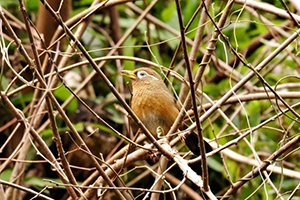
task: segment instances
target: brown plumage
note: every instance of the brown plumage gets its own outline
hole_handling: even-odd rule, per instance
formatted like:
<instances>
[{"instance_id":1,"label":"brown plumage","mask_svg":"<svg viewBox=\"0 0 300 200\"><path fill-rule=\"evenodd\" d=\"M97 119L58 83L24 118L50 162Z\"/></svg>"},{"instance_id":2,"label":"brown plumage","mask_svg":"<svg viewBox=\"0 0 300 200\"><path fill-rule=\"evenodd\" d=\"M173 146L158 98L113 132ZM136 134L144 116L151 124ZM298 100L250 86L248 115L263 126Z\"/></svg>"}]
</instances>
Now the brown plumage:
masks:
<instances>
[{"instance_id":1,"label":"brown plumage","mask_svg":"<svg viewBox=\"0 0 300 200\"><path fill-rule=\"evenodd\" d=\"M133 70L134 71L123 70L122 74L128 77L132 80L132 86L133 90L132 93L131 107L134 112L152 134L154 136L157 138L157 128L162 127L165 135L167 134L174 122L180 110L176 107L175 100L164 83L162 79L158 73L150 68L143 67ZM196 133L191 133L185 140L186 144L195 155L200 155L200 151L198 145L198 141ZM209 143L205 143L207 151L211 150Z\"/></svg>"},{"instance_id":2,"label":"brown plumage","mask_svg":"<svg viewBox=\"0 0 300 200\"><path fill-rule=\"evenodd\" d=\"M153 135L157 138L157 127L162 127L166 135L176 118L178 114L178 110L173 97L166 86L158 73L151 69L143 67L144 68L139 68L131 72L129 77L132 79L133 92L132 96L131 105L132 108L135 113Z\"/></svg>"}]
</instances>

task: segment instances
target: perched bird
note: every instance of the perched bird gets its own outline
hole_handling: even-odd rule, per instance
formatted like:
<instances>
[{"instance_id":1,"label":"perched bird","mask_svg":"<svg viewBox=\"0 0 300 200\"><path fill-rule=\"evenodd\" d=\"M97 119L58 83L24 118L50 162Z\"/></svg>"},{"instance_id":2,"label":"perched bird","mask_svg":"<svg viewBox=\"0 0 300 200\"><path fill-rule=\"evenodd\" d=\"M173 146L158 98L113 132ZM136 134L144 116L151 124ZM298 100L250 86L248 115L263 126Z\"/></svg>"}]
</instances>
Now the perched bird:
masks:
<instances>
[{"instance_id":1,"label":"perched bird","mask_svg":"<svg viewBox=\"0 0 300 200\"><path fill-rule=\"evenodd\" d=\"M174 122L179 112L179 110L176 105L175 100L163 81L160 75L155 71L149 68L143 67L131 71L127 70L123 70L122 73L124 76L129 77L132 81L132 92L131 107L137 116L144 124L154 137L158 138L157 133L157 128L160 127L163 129L164 134L167 134ZM200 151L198 145L198 140L197 135L194 133L188 136L185 140L186 144L195 155L200 155ZM207 142L205 145L207 151L212 151L210 146Z\"/></svg>"}]
</instances>

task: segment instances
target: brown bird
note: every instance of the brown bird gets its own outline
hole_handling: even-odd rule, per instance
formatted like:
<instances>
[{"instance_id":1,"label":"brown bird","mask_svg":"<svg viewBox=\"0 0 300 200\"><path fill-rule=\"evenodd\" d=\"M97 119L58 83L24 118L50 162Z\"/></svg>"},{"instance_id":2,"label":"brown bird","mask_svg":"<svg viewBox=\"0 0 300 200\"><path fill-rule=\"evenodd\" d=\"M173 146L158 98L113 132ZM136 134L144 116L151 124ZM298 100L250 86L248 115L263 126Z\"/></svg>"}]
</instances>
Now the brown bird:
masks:
<instances>
[{"instance_id":1,"label":"brown bird","mask_svg":"<svg viewBox=\"0 0 300 200\"><path fill-rule=\"evenodd\" d=\"M160 127L163 129L164 134L167 134L169 130L173 124L179 112L179 110L176 105L175 100L164 83L160 75L155 71L149 68L143 67L131 71L127 70L123 70L122 73L124 76L129 77L132 81L132 94L131 107L137 116L144 124L153 136L157 138L157 128ZM198 145L198 139L196 133L189 135L185 140L185 141L192 152L197 155L200 155L200 151ZM210 145L206 143L205 145L207 151L210 151L211 149Z\"/></svg>"}]
</instances>

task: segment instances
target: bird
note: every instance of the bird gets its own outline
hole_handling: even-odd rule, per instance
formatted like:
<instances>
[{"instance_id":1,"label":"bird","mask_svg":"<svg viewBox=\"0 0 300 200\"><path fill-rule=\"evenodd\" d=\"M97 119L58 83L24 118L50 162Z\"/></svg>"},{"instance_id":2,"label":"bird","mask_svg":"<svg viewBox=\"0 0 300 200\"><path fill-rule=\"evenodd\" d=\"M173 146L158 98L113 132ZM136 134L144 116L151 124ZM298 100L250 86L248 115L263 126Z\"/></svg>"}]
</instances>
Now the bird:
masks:
<instances>
[{"instance_id":1,"label":"bird","mask_svg":"<svg viewBox=\"0 0 300 200\"><path fill-rule=\"evenodd\" d=\"M146 127L157 140L159 136L157 132L159 126L162 130L162 133L167 134L177 117L179 113L179 109L176 104L176 100L168 89L160 75L154 70L150 68L146 67L141 67L134 70L122 70L122 75L131 79L132 83L132 90L131 107L133 111ZM200 155L200 150L198 146L198 139L196 134L193 133L185 138L185 142L191 151L196 155ZM212 150L211 146L205 141L205 147L207 152Z\"/></svg>"}]
</instances>

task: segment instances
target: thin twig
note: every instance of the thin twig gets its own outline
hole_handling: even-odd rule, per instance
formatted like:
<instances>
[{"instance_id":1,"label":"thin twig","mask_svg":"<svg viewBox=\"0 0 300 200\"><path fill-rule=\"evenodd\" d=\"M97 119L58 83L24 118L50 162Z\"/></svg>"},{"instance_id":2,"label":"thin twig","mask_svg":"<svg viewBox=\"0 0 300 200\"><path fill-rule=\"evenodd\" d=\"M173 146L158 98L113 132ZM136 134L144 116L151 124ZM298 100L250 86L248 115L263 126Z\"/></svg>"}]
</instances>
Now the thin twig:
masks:
<instances>
[{"instance_id":1,"label":"thin twig","mask_svg":"<svg viewBox=\"0 0 300 200\"><path fill-rule=\"evenodd\" d=\"M31 189L29 189L25 187L9 182L5 181L0 179L0 184L6 185L12 187L13 187L20 190L30 193L34 195L36 195L36 197L39 197L46 200L55 200L43 194L41 194Z\"/></svg>"},{"instance_id":2,"label":"thin twig","mask_svg":"<svg viewBox=\"0 0 300 200\"><path fill-rule=\"evenodd\" d=\"M203 187L204 191L208 191L209 189L208 176L208 171L206 159L205 154L206 153L205 148L204 141L202 133L202 129L201 125L199 121L197 108L197 104L195 96L195 92L194 87L195 89L190 63L188 58L187 47L185 39L185 34L184 30L185 30L182 18L181 6L180 5L179 0L175 0L177 9L177 12L181 35L182 44L186 66L186 67L188 74L190 85L190 89L193 107L196 123L198 135L199 145L200 150L202 157L202 163L201 161L203 176Z\"/></svg>"}]
</instances>

